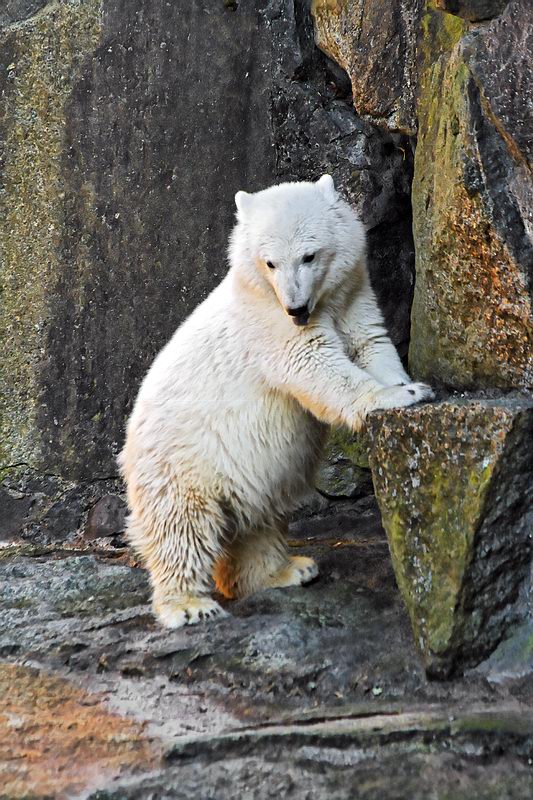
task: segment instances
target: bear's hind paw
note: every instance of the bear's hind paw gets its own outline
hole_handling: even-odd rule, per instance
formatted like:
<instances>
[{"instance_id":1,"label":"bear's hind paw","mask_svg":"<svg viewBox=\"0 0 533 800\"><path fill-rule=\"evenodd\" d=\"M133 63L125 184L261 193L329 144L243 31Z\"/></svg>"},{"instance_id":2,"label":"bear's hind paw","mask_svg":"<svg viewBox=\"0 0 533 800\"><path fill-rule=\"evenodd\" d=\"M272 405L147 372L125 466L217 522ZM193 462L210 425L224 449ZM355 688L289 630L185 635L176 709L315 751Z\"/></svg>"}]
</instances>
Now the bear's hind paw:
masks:
<instances>
[{"instance_id":1,"label":"bear's hind paw","mask_svg":"<svg viewBox=\"0 0 533 800\"><path fill-rule=\"evenodd\" d=\"M290 556L288 564L277 572L273 577L269 585L272 587L279 588L306 584L314 579L318 574L318 567L316 563L312 558L301 556Z\"/></svg>"},{"instance_id":2,"label":"bear's hind paw","mask_svg":"<svg viewBox=\"0 0 533 800\"><path fill-rule=\"evenodd\" d=\"M227 612L214 600L208 597L181 596L183 597L168 597L160 599L154 599L153 606L154 613L162 625L170 629L176 629L188 625L211 621L215 618L227 616Z\"/></svg>"}]
</instances>

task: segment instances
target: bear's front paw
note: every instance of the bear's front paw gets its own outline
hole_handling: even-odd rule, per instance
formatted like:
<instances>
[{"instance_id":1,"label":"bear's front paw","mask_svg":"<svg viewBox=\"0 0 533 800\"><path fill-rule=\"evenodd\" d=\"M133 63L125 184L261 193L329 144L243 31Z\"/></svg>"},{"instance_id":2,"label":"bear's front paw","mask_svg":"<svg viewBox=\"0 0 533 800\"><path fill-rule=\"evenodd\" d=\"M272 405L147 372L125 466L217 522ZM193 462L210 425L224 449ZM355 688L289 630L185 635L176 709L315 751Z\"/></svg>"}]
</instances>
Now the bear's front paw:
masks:
<instances>
[{"instance_id":1,"label":"bear's front paw","mask_svg":"<svg viewBox=\"0 0 533 800\"><path fill-rule=\"evenodd\" d=\"M179 596L181 597L172 597L154 598L153 609L156 616L162 625L172 630L186 625L192 625L212 620L217 617L227 616L227 612L214 600L209 597Z\"/></svg>"},{"instance_id":2,"label":"bear's front paw","mask_svg":"<svg viewBox=\"0 0 533 800\"><path fill-rule=\"evenodd\" d=\"M407 407L423 401L431 401L434 397L434 393L430 386L422 383L412 383L404 385L390 387L377 392L374 409L390 409Z\"/></svg>"},{"instance_id":3,"label":"bear's front paw","mask_svg":"<svg viewBox=\"0 0 533 800\"><path fill-rule=\"evenodd\" d=\"M272 587L280 588L285 587L306 584L315 578L318 574L318 567L316 563L312 558L301 556L290 556L289 563L275 574L269 584Z\"/></svg>"}]
</instances>

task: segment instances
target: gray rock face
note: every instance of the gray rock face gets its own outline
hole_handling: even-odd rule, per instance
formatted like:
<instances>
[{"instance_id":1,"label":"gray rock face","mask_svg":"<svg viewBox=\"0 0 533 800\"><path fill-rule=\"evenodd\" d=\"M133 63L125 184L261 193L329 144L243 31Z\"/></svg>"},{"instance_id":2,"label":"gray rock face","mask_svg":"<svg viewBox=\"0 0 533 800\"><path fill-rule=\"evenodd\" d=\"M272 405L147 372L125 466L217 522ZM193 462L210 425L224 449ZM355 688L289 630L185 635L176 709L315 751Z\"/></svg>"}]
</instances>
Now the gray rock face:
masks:
<instances>
[{"instance_id":1,"label":"gray rock face","mask_svg":"<svg viewBox=\"0 0 533 800\"><path fill-rule=\"evenodd\" d=\"M4 464L26 464L76 481L116 474L114 459L122 441L124 424L142 377L154 356L180 322L226 273L226 239L234 221L234 194L239 188L253 191L283 179L314 179L328 169L347 198L358 207L368 230L371 273L395 341L407 351L413 260L408 194L413 157L403 136L392 136L357 118L351 107L347 77L321 55L314 43L308 3L283 0L249 0L234 5L105 0L79 4L70 1L50 7L3 33L0 84L6 107L1 129L4 157L4 248L7 290L1 318L0 355L2 450ZM20 298L19 286L32 286L32 293ZM15 201L10 187L25 186Z\"/></svg>"},{"instance_id":2,"label":"gray rock face","mask_svg":"<svg viewBox=\"0 0 533 800\"><path fill-rule=\"evenodd\" d=\"M435 4L436 8L461 17L469 21L476 22L491 19L501 13L509 3L509 0L436 0Z\"/></svg>"},{"instance_id":3,"label":"gray rock face","mask_svg":"<svg viewBox=\"0 0 533 800\"><path fill-rule=\"evenodd\" d=\"M38 473L28 471L16 477L8 473L3 481L3 488L0 493L0 541L30 541L41 546L60 543L69 544L82 536L93 538L116 535L122 531L125 512L125 503L121 496L123 487L120 481L113 478L81 483L65 481L55 476L43 476Z\"/></svg>"},{"instance_id":4,"label":"gray rock face","mask_svg":"<svg viewBox=\"0 0 533 800\"><path fill-rule=\"evenodd\" d=\"M125 527L126 505L124 499L116 495L108 494L100 498L91 508L88 515L84 533L85 538L89 539L93 539L111 536L124 532Z\"/></svg>"},{"instance_id":5,"label":"gray rock face","mask_svg":"<svg viewBox=\"0 0 533 800\"><path fill-rule=\"evenodd\" d=\"M19 22L28 18L48 4L52 0L4 0L3 8L0 11L0 28L7 26L15 22Z\"/></svg>"},{"instance_id":6,"label":"gray rock face","mask_svg":"<svg viewBox=\"0 0 533 800\"><path fill-rule=\"evenodd\" d=\"M416 132L417 42L418 28L425 4L420 0L403 0L393 3L383 0L314 0L312 6L316 29L317 44L332 58L344 67L351 79L354 105L358 113L370 118L388 129L399 130L412 134Z\"/></svg>"},{"instance_id":7,"label":"gray rock face","mask_svg":"<svg viewBox=\"0 0 533 800\"><path fill-rule=\"evenodd\" d=\"M318 490L329 497L348 497L355 498L367 495L372 493L372 485L368 461L368 441L362 433L356 435L343 428L335 429L331 431L325 447L323 460L316 476L315 485Z\"/></svg>"}]
</instances>

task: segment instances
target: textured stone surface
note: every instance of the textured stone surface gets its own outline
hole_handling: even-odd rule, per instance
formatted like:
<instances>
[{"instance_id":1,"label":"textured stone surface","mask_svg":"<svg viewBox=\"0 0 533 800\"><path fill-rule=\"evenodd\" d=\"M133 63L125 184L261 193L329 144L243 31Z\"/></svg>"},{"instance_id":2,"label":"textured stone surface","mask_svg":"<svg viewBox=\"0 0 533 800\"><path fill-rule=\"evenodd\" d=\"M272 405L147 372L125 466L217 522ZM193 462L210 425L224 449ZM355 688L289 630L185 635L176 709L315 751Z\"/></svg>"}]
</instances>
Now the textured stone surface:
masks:
<instances>
[{"instance_id":1,"label":"textured stone surface","mask_svg":"<svg viewBox=\"0 0 533 800\"><path fill-rule=\"evenodd\" d=\"M1 28L13 23L22 21L30 17L53 0L4 0L3 6L0 10L0 28Z\"/></svg>"},{"instance_id":2,"label":"textured stone surface","mask_svg":"<svg viewBox=\"0 0 533 800\"><path fill-rule=\"evenodd\" d=\"M409 197L412 157L404 136L390 135L357 118L346 92L347 77L315 47L308 3L285 0L244 0L230 7L221 2L168 3L163 0L59 0L1 32L0 53L2 183L0 189L0 244L3 266L0 317L0 462L32 467L73 480L91 480L116 474L114 457L122 442L124 423L147 365L177 325L224 275L227 236L233 223L235 190L255 190L279 180L316 177L329 169L347 198L358 207L369 230L369 266L395 340L406 353L414 258Z\"/></svg>"},{"instance_id":3,"label":"textured stone surface","mask_svg":"<svg viewBox=\"0 0 533 800\"><path fill-rule=\"evenodd\" d=\"M142 766L146 771L157 764L159 755L143 735L142 725L106 711L98 702L99 698L75 688L69 681L41 673L37 670L10 664L1 664L0 669L0 771L2 778L2 796L11 798L73 797L88 784L100 783L104 783L126 771Z\"/></svg>"},{"instance_id":4,"label":"textured stone surface","mask_svg":"<svg viewBox=\"0 0 533 800\"><path fill-rule=\"evenodd\" d=\"M24 23L0 32L0 160L2 165L0 183L0 259L2 264L0 319L0 463L23 462L39 445L35 421L39 406L39 371L43 357L48 330L47 307L60 265L58 254L63 228L62 202L64 197L62 171L63 140L66 123L65 104L76 82L78 72L86 54L93 50L98 41L100 0L89 0L83 3L64 2L56 3Z\"/></svg>"},{"instance_id":5,"label":"textured stone surface","mask_svg":"<svg viewBox=\"0 0 533 800\"><path fill-rule=\"evenodd\" d=\"M291 526L291 549L318 558L322 576L309 587L267 591L227 606L231 616L214 625L171 631L160 629L149 612L147 574L130 563L128 551L86 547L85 551L30 543L0 550L0 771L4 793L12 798L90 797L94 800L156 797L197 799L290 797L317 800L327 797L370 800L438 800L484 798L524 800L533 788L529 759L533 756L533 687L530 673L496 678L478 673L444 684L427 680L419 664L407 614L396 588L386 540L374 501L339 502Z\"/></svg>"},{"instance_id":6,"label":"textured stone surface","mask_svg":"<svg viewBox=\"0 0 533 800\"><path fill-rule=\"evenodd\" d=\"M533 7L528 0L498 0L384 3L379 0L313 0L317 44L349 72L356 109L387 128L418 132L412 196L417 278L412 315L410 363L417 377L459 388L495 386L505 388L533 386L531 288L533 280L533 182L531 176L533 81Z\"/></svg>"},{"instance_id":7,"label":"textured stone surface","mask_svg":"<svg viewBox=\"0 0 533 800\"><path fill-rule=\"evenodd\" d=\"M88 514L84 532L85 538L94 539L104 537L112 536L123 532L125 527L126 505L125 500L117 495L108 494L101 497L91 508Z\"/></svg>"},{"instance_id":8,"label":"textured stone surface","mask_svg":"<svg viewBox=\"0 0 533 800\"><path fill-rule=\"evenodd\" d=\"M512 632L512 625L532 614L531 593L533 511L533 400L525 396L507 397L499 399L462 399L395 412L380 412L372 416L369 427L372 444L370 458L376 492L388 538L398 583L411 618L415 636L430 674L443 677L485 658L503 638Z\"/></svg>"},{"instance_id":9,"label":"textured stone surface","mask_svg":"<svg viewBox=\"0 0 533 800\"><path fill-rule=\"evenodd\" d=\"M313 0L312 6L318 46L345 69L351 79L354 107L358 113L369 117L392 130L401 130L413 134L416 130L416 43L419 23L424 5L423 0L403 0L393 3L383 0Z\"/></svg>"},{"instance_id":10,"label":"textured stone surface","mask_svg":"<svg viewBox=\"0 0 533 800\"><path fill-rule=\"evenodd\" d=\"M111 518L107 515L106 529L109 533L99 535L112 535L120 530L124 504L120 496L124 488L119 480L112 478L89 482L67 481L52 475L42 475L32 470L18 475L16 469L0 471L3 488L0 492L0 541L28 540L42 545L73 542L86 531L90 514L93 509L104 511L99 505L100 498L113 497L111 510L115 512Z\"/></svg>"},{"instance_id":11,"label":"textured stone surface","mask_svg":"<svg viewBox=\"0 0 533 800\"><path fill-rule=\"evenodd\" d=\"M327 495L333 497L359 497L373 493L368 461L368 441L364 434L355 435L348 430L341 428L334 428L331 432L325 448L323 460L319 468L315 483L317 489Z\"/></svg>"},{"instance_id":12,"label":"textured stone surface","mask_svg":"<svg viewBox=\"0 0 533 800\"><path fill-rule=\"evenodd\" d=\"M533 386L531 289L533 276L531 146L531 123L529 112L533 102L533 78L531 54L533 46L533 8L527 0L513 0L501 16L460 39L461 29L455 31L457 45L450 38L450 49L425 70L420 91L419 126L412 199L413 205L417 279L412 314L410 365L416 377L441 381L453 387L529 387Z\"/></svg>"},{"instance_id":13,"label":"textured stone surface","mask_svg":"<svg viewBox=\"0 0 533 800\"><path fill-rule=\"evenodd\" d=\"M469 21L481 21L493 18L502 12L508 4L510 0L435 0L435 7L439 9L461 17Z\"/></svg>"}]
</instances>

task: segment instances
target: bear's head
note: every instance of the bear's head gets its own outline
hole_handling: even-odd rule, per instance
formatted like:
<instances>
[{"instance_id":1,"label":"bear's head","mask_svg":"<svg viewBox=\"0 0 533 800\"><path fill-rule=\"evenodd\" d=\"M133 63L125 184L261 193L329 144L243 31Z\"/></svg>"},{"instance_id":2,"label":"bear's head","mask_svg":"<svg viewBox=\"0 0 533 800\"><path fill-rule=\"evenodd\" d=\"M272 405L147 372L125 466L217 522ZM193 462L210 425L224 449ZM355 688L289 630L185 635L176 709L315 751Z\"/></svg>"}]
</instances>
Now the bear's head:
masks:
<instances>
[{"instance_id":1,"label":"bear's head","mask_svg":"<svg viewBox=\"0 0 533 800\"><path fill-rule=\"evenodd\" d=\"M365 240L363 226L347 203L336 192L331 175L323 175L316 183L306 182L284 183L253 194L241 191L236 193L237 223L231 236L229 253L232 265L254 289L272 296L298 326L306 325L315 311L323 302L329 302L350 280L364 256Z\"/></svg>"}]
</instances>

